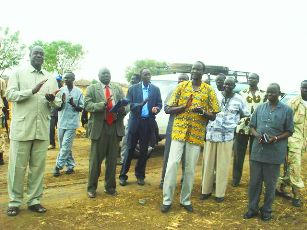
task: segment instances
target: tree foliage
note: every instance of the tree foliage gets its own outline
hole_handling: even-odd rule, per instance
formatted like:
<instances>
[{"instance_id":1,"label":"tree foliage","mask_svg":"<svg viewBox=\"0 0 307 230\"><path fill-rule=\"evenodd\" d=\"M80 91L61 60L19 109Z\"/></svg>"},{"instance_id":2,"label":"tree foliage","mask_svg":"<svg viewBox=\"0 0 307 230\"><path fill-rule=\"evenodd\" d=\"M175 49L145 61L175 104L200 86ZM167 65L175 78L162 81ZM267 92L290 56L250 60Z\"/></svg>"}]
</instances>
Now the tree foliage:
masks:
<instances>
[{"instance_id":1,"label":"tree foliage","mask_svg":"<svg viewBox=\"0 0 307 230\"><path fill-rule=\"evenodd\" d=\"M128 82L130 82L130 80L133 74L139 74L141 69L146 68L148 68L151 72L152 75L159 75L171 73L168 69L167 66L168 66L166 62L161 62L149 59L144 59L146 60L138 60L133 63L133 65L126 68L126 72L125 76Z\"/></svg>"},{"instance_id":2,"label":"tree foliage","mask_svg":"<svg viewBox=\"0 0 307 230\"><path fill-rule=\"evenodd\" d=\"M0 77L2 76L5 71L5 70L10 69L15 66L19 64L21 59L23 58L25 54L25 50L26 46L25 45L21 43L19 36L20 35L19 31L11 33L8 28L1 28L0 26L0 32L2 36L0 43L1 44L0 49Z\"/></svg>"},{"instance_id":3,"label":"tree foliage","mask_svg":"<svg viewBox=\"0 0 307 230\"><path fill-rule=\"evenodd\" d=\"M70 42L64 41L54 41L50 43L45 42L38 40L40 41L35 41L31 47L38 45L44 49L45 53L45 58L44 67L47 71L52 72L56 72L61 75L65 73L70 71L74 71L79 68L80 62L83 58L85 53L81 44L74 44Z\"/></svg>"}]
</instances>

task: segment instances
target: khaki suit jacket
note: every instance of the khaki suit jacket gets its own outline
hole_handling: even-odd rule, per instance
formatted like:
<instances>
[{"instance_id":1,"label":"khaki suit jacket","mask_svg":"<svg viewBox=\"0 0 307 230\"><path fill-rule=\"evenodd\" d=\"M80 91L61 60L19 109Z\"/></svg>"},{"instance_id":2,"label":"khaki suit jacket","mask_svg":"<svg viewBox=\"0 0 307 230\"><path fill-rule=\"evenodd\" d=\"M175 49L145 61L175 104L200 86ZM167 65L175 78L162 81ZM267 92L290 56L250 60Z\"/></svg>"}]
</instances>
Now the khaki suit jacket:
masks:
<instances>
[{"instance_id":1,"label":"khaki suit jacket","mask_svg":"<svg viewBox=\"0 0 307 230\"><path fill-rule=\"evenodd\" d=\"M61 105L61 101L58 97L52 102L47 101L45 97L45 93L54 93L58 88L56 79L51 74L44 70L37 72L30 64L30 66L17 70L9 79L6 94L7 101L13 101L12 118L10 132L10 139L17 141L26 141L38 139L39 140L49 140L49 135L50 113L52 107L58 107ZM49 79L44 84L38 93L32 95L32 90L37 84L45 79Z\"/></svg>"}]
</instances>

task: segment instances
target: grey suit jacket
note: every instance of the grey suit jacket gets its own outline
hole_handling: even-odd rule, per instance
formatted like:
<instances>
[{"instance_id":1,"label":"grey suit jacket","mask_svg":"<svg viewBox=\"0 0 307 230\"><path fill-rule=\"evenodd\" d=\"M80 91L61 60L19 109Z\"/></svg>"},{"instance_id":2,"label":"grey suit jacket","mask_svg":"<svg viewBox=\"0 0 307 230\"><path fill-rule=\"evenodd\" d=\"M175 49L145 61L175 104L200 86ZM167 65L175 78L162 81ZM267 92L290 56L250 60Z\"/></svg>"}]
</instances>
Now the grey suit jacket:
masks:
<instances>
[{"instance_id":1,"label":"grey suit jacket","mask_svg":"<svg viewBox=\"0 0 307 230\"><path fill-rule=\"evenodd\" d=\"M86 95L84 100L85 102L85 110L90 112L90 117L88 123L88 127L87 134L90 139L97 140L101 135L102 130L104 129L107 124L105 123L106 117L106 111L105 104L106 100L104 92L103 84L99 82L98 84L90 85L87 89ZM117 136L121 137L124 136L124 128L123 119L126 114L127 108L124 113L119 113L115 115L116 121L115 123L116 127ZM113 102L116 104L119 100L124 98L124 94L120 86L111 82L109 85L113 96Z\"/></svg>"}]
</instances>

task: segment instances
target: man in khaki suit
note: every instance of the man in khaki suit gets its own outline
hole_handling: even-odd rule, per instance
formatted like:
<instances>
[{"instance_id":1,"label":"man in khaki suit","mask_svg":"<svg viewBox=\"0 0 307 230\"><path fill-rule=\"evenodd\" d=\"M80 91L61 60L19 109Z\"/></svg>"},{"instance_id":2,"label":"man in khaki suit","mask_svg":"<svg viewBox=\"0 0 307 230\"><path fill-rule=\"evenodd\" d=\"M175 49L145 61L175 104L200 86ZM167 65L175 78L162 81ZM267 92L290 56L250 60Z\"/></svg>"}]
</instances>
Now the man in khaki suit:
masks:
<instances>
[{"instance_id":1,"label":"man in khaki suit","mask_svg":"<svg viewBox=\"0 0 307 230\"><path fill-rule=\"evenodd\" d=\"M127 111L122 107L115 113L110 112L110 109L120 100L124 98L124 94L120 86L110 82L111 78L110 71L106 68L101 68L98 75L100 82L92 85L87 88L85 99L85 110L91 113L88 122L88 135L91 140L91 150L89 158L89 173L87 190L89 198L95 198L98 181L101 171L101 163L106 158L105 165L106 163L105 178L105 193L111 195L116 195L116 178L115 180L117 158L119 147L119 143L124 134L124 130L123 119Z\"/></svg>"},{"instance_id":2,"label":"man in khaki suit","mask_svg":"<svg viewBox=\"0 0 307 230\"><path fill-rule=\"evenodd\" d=\"M47 148L49 143L49 132L50 112L52 107L59 107L61 103L60 98L55 98L56 90L58 89L56 79L47 72L41 68L44 60L44 50L39 46L34 46L30 52L30 59L31 65L19 70L9 78L6 96L7 100L13 102L13 107L10 134L10 145L8 175L8 185L9 201L7 213L8 216L16 216L19 212L23 197L24 178L27 167L29 164L27 193L28 199L27 204L30 211L42 213L47 211L40 203L43 191L43 180Z\"/></svg>"}]
</instances>

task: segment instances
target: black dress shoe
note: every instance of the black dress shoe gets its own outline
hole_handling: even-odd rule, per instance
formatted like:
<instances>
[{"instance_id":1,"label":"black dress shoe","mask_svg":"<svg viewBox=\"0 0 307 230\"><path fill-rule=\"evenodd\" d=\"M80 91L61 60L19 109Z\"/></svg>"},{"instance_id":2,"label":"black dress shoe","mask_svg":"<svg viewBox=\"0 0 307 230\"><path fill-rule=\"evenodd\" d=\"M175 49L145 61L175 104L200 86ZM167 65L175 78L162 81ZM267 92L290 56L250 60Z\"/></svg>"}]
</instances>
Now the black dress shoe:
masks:
<instances>
[{"instance_id":1,"label":"black dress shoe","mask_svg":"<svg viewBox=\"0 0 307 230\"><path fill-rule=\"evenodd\" d=\"M224 197L215 197L215 201L219 203L224 201Z\"/></svg>"},{"instance_id":2,"label":"black dress shoe","mask_svg":"<svg viewBox=\"0 0 307 230\"><path fill-rule=\"evenodd\" d=\"M172 205L166 205L162 204L161 208L161 212L164 213L168 212L170 210L171 206Z\"/></svg>"},{"instance_id":3,"label":"black dress shoe","mask_svg":"<svg viewBox=\"0 0 307 230\"><path fill-rule=\"evenodd\" d=\"M87 192L89 198L95 198L96 196L96 192Z\"/></svg>"},{"instance_id":4,"label":"black dress shoe","mask_svg":"<svg viewBox=\"0 0 307 230\"><path fill-rule=\"evenodd\" d=\"M300 199L298 198L292 198L292 205L295 207L301 207L302 205L302 203Z\"/></svg>"},{"instance_id":5,"label":"black dress shoe","mask_svg":"<svg viewBox=\"0 0 307 230\"><path fill-rule=\"evenodd\" d=\"M117 195L117 191L114 189L105 189L104 191L106 194L114 196Z\"/></svg>"},{"instance_id":6,"label":"black dress shoe","mask_svg":"<svg viewBox=\"0 0 307 230\"><path fill-rule=\"evenodd\" d=\"M54 178L55 177L59 177L61 174L60 173L60 169L57 167L55 167L53 173Z\"/></svg>"},{"instance_id":7,"label":"black dress shoe","mask_svg":"<svg viewBox=\"0 0 307 230\"><path fill-rule=\"evenodd\" d=\"M125 179L121 178L119 179L119 183L122 187L123 186L127 185L127 181Z\"/></svg>"},{"instance_id":8,"label":"black dress shoe","mask_svg":"<svg viewBox=\"0 0 307 230\"><path fill-rule=\"evenodd\" d=\"M262 212L261 216L261 220L266 221L270 221L272 219L272 215L270 214L263 214Z\"/></svg>"},{"instance_id":9,"label":"black dress shoe","mask_svg":"<svg viewBox=\"0 0 307 230\"><path fill-rule=\"evenodd\" d=\"M243 217L245 219L250 219L257 216L258 214L258 212L253 212L249 211L245 213Z\"/></svg>"},{"instance_id":10,"label":"black dress shoe","mask_svg":"<svg viewBox=\"0 0 307 230\"><path fill-rule=\"evenodd\" d=\"M40 204L36 204L34 205L28 206L28 209L34 212L40 213L44 213L48 210L45 208Z\"/></svg>"},{"instance_id":11,"label":"black dress shoe","mask_svg":"<svg viewBox=\"0 0 307 230\"><path fill-rule=\"evenodd\" d=\"M193 207L190 203L190 205L185 205L181 204L181 206L189 212L193 212Z\"/></svg>"},{"instance_id":12,"label":"black dress shoe","mask_svg":"<svg viewBox=\"0 0 307 230\"><path fill-rule=\"evenodd\" d=\"M75 173L74 169L67 169L65 172L65 174L71 174Z\"/></svg>"},{"instance_id":13,"label":"black dress shoe","mask_svg":"<svg viewBox=\"0 0 307 230\"><path fill-rule=\"evenodd\" d=\"M201 200L205 200L209 198L212 194L213 193L208 193L210 194L201 194L200 199Z\"/></svg>"},{"instance_id":14,"label":"black dress shoe","mask_svg":"<svg viewBox=\"0 0 307 230\"><path fill-rule=\"evenodd\" d=\"M292 198L290 194L289 193L284 191L280 191L276 189L275 192L276 195L282 197L286 199L290 199L289 200Z\"/></svg>"},{"instance_id":15,"label":"black dress shoe","mask_svg":"<svg viewBox=\"0 0 307 230\"><path fill-rule=\"evenodd\" d=\"M236 182L232 182L232 187L238 187L239 185L240 184Z\"/></svg>"},{"instance_id":16,"label":"black dress shoe","mask_svg":"<svg viewBox=\"0 0 307 230\"><path fill-rule=\"evenodd\" d=\"M145 182L143 178L137 178L137 184L141 186L145 185Z\"/></svg>"}]
</instances>

